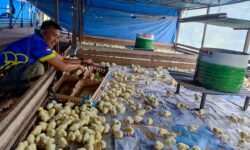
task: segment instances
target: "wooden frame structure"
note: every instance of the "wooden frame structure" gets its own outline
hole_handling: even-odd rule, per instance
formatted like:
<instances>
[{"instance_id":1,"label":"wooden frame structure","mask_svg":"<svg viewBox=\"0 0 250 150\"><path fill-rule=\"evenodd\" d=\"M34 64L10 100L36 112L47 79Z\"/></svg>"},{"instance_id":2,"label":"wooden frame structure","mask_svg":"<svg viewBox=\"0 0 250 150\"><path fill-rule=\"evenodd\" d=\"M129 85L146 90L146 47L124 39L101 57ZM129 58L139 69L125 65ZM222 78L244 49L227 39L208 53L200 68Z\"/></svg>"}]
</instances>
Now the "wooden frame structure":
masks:
<instances>
[{"instance_id":1,"label":"wooden frame structure","mask_svg":"<svg viewBox=\"0 0 250 150\"><path fill-rule=\"evenodd\" d=\"M108 77L110 74L110 73L109 69L104 67L98 66L92 66L87 68L86 72L83 73L83 77L77 77L70 75L63 75L53 87L53 92L57 95L55 95L57 100L61 102L65 102L70 101L76 104L77 105L81 105L83 101L83 98L81 97L80 96L81 91L83 91L84 87L94 86L98 86L98 87L93 94L92 96L91 94L90 102L91 100L93 104L96 104L97 102L96 100L101 93L102 91L101 90L105 87ZM69 81L75 82L74 87L72 87L72 91L68 94L64 94L59 92L59 90L62 86L64 82L66 82ZM90 80L90 74L95 72L98 72L103 75L103 80L101 81Z\"/></svg>"},{"instance_id":2,"label":"wooden frame structure","mask_svg":"<svg viewBox=\"0 0 250 150\"><path fill-rule=\"evenodd\" d=\"M81 48L80 46L78 53L77 52L77 57L83 59L91 58L95 61L93 62L98 62L98 63L107 61L122 65L132 65L130 64L140 65L146 67L152 67L163 66L167 68L169 67L172 68L176 67L182 69L194 69L195 67L196 60L197 56L192 55L174 54L169 54L157 52L140 51L124 50L114 48L110 48L90 46L82 46Z\"/></svg>"},{"instance_id":3,"label":"wooden frame structure","mask_svg":"<svg viewBox=\"0 0 250 150\"><path fill-rule=\"evenodd\" d=\"M51 67L36 83L33 87L29 90L14 104L13 109L9 110L9 111L8 115L1 120L0 125L1 123L0 130L0 149L8 150L12 148L14 143L18 141L17 140L21 134L27 130L27 128L26 127L30 125L30 119L32 123L32 121L35 114L39 107L44 103L45 103L48 91L49 90L47 90L52 82L55 75L55 70Z\"/></svg>"},{"instance_id":4,"label":"wooden frame structure","mask_svg":"<svg viewBox=\"0 0 250 150\"><path fill-rule=\"evenodd\" d=\"M177 34L175 44L175 49L184 51L188 52L186 51L192 51L190 52L194 54L197 53L199 49L204 47L205 40L207 28L207 24L205 22L203 33L202 39L201 46L202 47L198 48L188 45L186 45L178 43L179 31L179 29L177 30ZM250 42L250 31L248 30L246 35L243 51L244 53L248 53L249 46ZM207 7L207 15L209 15L210 9L210 7ZM180 10L180 15L182 11L183 10ZM179 18L180 20L181 18L181 14ZM179 21L178 25L180 23ZM179 25L177 26L179 27Z\"/></svg>"},{"instance_id":5,"label":"wooden frame structure","mask_svg":"<svg viewBox=\"0 0 250 150\"><path fill-rule=\"evenodd\" d=\"M182 84L185 88L192 90L192 91L201 92L202 94L200 106L199 110L200 109L204 109L206 98L207 95L233 95L244 96L246 97L245 100L244 104L242 108L244 111L248 109L250 98L250 91L246 90L248 89L242 88L239 92L235 93L230 93L220 92L212 90L207 89L203 87L201 87L193 82L193 78L194 74L188 73L178 73L171 71L170 73L174 79L178 82L175 94L180 94L180 89Z\"/></svg>"}]
</instances>

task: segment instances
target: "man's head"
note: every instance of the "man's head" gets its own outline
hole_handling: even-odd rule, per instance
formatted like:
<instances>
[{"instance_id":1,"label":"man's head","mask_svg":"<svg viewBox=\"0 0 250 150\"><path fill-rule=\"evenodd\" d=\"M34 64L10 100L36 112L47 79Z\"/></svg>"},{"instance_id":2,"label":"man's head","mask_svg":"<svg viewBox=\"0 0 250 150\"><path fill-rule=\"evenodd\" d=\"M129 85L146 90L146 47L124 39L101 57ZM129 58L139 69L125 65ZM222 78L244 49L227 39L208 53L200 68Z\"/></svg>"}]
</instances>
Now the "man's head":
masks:
<instances>
[{"instance_id":1,"label":"man's head","mask_svg":"<svg viewBox=\"0 0 250 150\"><path fill-rule=\"evenodd\" d=\"M43 22L41 27L40 29L40 33L47 44L50 48L52 48L59 42L60 36L61 27L55 22L51 20L48 20Z\"/></svg>"}]
</instances>

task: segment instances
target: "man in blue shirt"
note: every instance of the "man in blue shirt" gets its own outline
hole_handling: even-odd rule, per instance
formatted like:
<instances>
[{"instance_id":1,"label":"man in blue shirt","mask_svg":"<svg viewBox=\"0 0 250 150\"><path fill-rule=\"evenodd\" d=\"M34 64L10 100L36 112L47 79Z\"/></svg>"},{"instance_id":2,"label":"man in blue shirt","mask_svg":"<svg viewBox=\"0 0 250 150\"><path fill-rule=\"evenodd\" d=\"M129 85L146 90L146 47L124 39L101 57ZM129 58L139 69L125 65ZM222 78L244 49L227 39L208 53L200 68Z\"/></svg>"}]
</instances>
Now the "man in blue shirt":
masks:
<instances>
[{"instance_id":1,"label":"man in blue shirt","mask_svg":"<svg viewBox=\"0 0 250 150\"><path fill-rule=\"evenodd\" d=\"M29 81L30 79L38 77L44 74L44 65L40 62L46 62L51 65L55 67L57 70L65 72L70 72L75 70L80 69L84 71L84 67L80 65L65 63L63 56L62 56L54 51L53 48L59 41L60 35L60 31L61 29L59 25L53 21L49 20L44 22L43 23L40 30L40 34L35 34L20 40L14 42L0 52L0 92L10 92L17 91L21 92L25 90L30 86ZM93 63L91 59L89 59L84 62L91 64Z\"/></svg>"}]
</instances>

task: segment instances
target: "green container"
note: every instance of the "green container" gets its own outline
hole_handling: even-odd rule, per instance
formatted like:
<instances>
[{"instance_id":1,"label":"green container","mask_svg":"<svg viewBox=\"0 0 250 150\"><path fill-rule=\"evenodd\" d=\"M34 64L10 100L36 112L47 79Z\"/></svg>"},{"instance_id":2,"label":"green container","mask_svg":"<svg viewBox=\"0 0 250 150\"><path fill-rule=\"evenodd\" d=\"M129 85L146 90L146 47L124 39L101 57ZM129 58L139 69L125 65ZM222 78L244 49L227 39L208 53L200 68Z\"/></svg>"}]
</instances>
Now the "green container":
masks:
<instances>
[{"instance_id":1,"label":"green container","mask_svg":"<svg viewBox=\"0 0 250 150\"><path fill-rule=\"evenodd\" d=\"M139 49L152 51L153 50L154 36L155 35L149 34L137 34L136 37L135 48L138 48Z\"/></svg>"},{"instance_id":2,"label":"green container","mask_svg":"<svg viewBox=\"0 0 250 150\"><path fill-rule=\"evenodd\" d=\"M242 86L242 85L247 67L249 55L241 52L219 49L203 48L205 49L200 50L199 56L197 60L195 75L194 80L204 87L208 89L224 92L239 92Z\"/></svg>"}]
</instances>

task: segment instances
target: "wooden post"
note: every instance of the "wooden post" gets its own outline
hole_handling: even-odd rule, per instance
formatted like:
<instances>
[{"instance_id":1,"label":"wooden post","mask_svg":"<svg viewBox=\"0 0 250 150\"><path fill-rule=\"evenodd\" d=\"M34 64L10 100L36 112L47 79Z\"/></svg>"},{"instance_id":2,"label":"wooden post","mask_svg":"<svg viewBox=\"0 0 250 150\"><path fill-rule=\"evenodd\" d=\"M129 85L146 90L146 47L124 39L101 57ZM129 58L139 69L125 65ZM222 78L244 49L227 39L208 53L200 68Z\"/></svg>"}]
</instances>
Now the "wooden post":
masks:
<instances>
[{"instance_id":1,"label":"wooden post","mask_svg":"<svg viewBox=\"0 0 250 150\"><path fill-rule=\"evenodd\" d=\"M204 46L206 34L207 26L206 22L204 26L204 27L202 40L201 44L201 48L205 47ZM210 8L209 6L207 9L207 16L209 14Z\"/></svg>"},{"instance_id":2,"label":"wooden post","mask_svg":"<svg viewBox=\"0 0 250 150\"><path fill-rule=\"evenodd\" d=\"M182 17L182 12L184 11L180 10L179 11L178 22L177 27L176 38L175 42L174 47L176 47L176 45L178 42L179 35L180 29L180 24L179 19L183 18Z\"/></svg>"},{"instance_id":3,"label":"wooden post","mask_svg":"<svg viewBox=\"0 0 250 150\"><path fill-rule=\"evenodd\" d=\"M59 1L58 0L54 0L54 8L55 12L54 13L55 17L55 21L58 25L59 23ZM58 53L60 48L59 47L59 42L58 42L55 47L55 49Z\"/></svg>"},{"instance_id":4,"label":"wooden post","mask_svg":"<svg viewBox=\"0 0 250 150\"><path fill-rule=\"evenodd\" d=\"M20 14L21 12L21 25L19 26L23 27L23 10L24 2L21 2L21 9L20 7L21 11Z\"/></svg>"},{"instance_id":5,"label":"wooden post","mask_svg":"<svg viewBox=\"0 0 250 150\"><path fill-rule=\"evenodd\" d=\"M74 55L74 51L76 50L77 46L77 37L76 33L77 25L77 10L78 0L73 0L73 16L72 31L72 48L71 55Z\"/></svg>"},{"instance_id":6,"label":"wooden post","mask_svg":"<svg viewBox=\"0 0 250 150\"><path fill-rule=\"evenodd\" d=\"M9 0L9 11L10 17L9 24L9 28L12 29L13 28L12 23L12 18L13 16L12 12L12 8L11 4L13 3L12 0Z\"/></svg>"},{"instance_id":7,"label":"wooden post","mask_svg":"<svg viewBox=\"0 0 250 150\"><path fill-rule=\"evenodd\" d=\"M245 42L244 46L243 53L248 53L249 46L250 38L250 30L248 30L247 33Z\"/></svg>"},{"instance_id":8,"label":"wooden post","mask_svg":"<svg viewBox=\"0 0 250 150\"><path fill-rule=\"evenodd\" d=\"M30 20L30 27L33 27L33 13L32 8L33 8L31 4L30 3L30 8L31 12L29 13L31 13Z\"/></svg>"},{"instance_id":9,"label":"wooden post","mask_svg":"<svg viewBox=\"0 0 250 150\"><path fill-rule=\"evenodd\" d=\"M86 0L83 0L82 5L82 33L81 31L82 35L82 40L83 42L84 34L84 23L85 25L84 21L86 9Z\"/></svg>"},{"instance_id":10,"label":"wooden post","mask_svg":"<svg viewBox=\"0 0 250 150\"><path fill-rule=\"evenodd\" d=\"M82 19L83 15L83 4L82 0L77 1L79 2L78 5L78 16L79 22L78 26L79 38L79 43L80 45L83 37L83 17Z\"/></svg>"}]
</instances>

